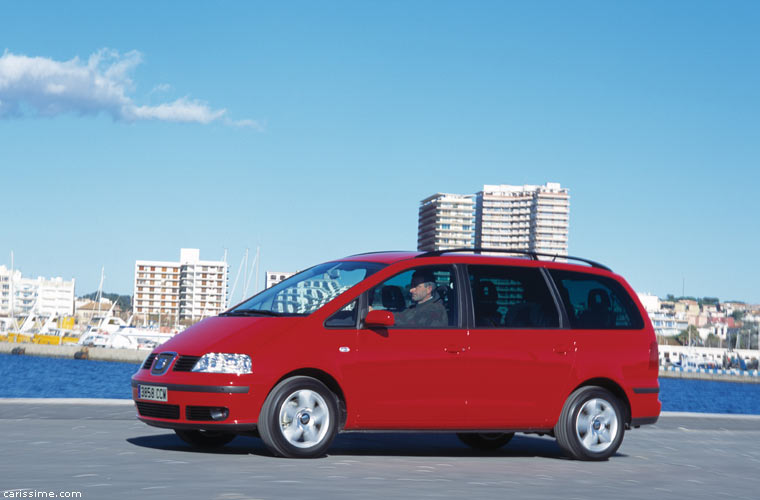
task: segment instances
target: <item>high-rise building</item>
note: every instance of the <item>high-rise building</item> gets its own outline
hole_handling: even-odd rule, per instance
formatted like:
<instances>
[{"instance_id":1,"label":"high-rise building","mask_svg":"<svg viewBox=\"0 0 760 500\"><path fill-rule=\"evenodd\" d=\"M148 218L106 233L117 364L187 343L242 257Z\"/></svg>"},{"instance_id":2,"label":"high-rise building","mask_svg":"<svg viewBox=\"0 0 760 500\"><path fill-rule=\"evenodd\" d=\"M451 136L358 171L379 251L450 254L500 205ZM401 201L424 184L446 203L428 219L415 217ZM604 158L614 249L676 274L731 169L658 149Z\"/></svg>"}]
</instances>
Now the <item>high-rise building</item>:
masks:
<instances>
[{"instance_id":1,"label":"high-rise building","mask_svg":"<svg viewBox=\"0 0 760 500\"><path fill-rule=\"evenodd\" d=\"M418 237L417 248L421 251L429 251L473 246L475 241L475 195L468 195L437 193L420 202L418 222Z\"/></svg>"},{"instance_id":2,"label":"high-rise building","mask_svg":"<svg viewBox=\"0 0 760 500\"><path fill-rule=\"evenodd\" d=\"M19 270L11 271L4 266L0 266L0 316L7 316L34 313L41 316L62 316L74 314L75 291L75 279L67 281L60 277L52 278L25 278Z\"/></svg>"},{"instance_id":3,"label":"high-rise building","mask_svg":"<svg viewBox=\"0 0 760 500\"><path fill-rule=\"evenodd\" d=\"M529 251L567 256L569 224L569 191L558 183L548 183L542 186L484 185L483 190L473 195L437 193L420 201L418 231L418 250L423 251L473 247Z\"/></svg>"},{"instance_id":4,"label":"high-rise building","mask_svg":"<svg viewBox=\"0 0 760 500\"><path fill-rule=\"evenodd\" d=\"M135 264L135 276L133 310L136 322L160 319L161 324L170 324L184 320L196 321L209 316L213 316L227 308L228 264L223 261L201 261L198 249L180 249L180 261L154 261L138 260Z\"/></svg>"},{"instance_id":5,"label":"high-rise building","mask_svg":"<svg viewBox=\"0 0 760 500\"><path fill-rule=\"evenodd\" d=\"M484 185L484 189L476 194L476 223L475 246L483 248L523 250L562 255L567 255L568 247L569 218L569 193L567 188L562 188L559 183L548 183L542 186Z\"/></svg>"}]
</instances>

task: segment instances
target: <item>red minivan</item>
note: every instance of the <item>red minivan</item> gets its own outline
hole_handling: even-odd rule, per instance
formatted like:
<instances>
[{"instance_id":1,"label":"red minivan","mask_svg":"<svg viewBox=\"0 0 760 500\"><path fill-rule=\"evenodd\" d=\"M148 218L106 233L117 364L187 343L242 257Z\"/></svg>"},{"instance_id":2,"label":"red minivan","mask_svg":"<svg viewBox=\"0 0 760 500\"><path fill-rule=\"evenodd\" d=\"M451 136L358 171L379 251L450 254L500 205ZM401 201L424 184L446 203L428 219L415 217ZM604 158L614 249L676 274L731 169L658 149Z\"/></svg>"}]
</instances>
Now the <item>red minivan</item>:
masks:
<instances>
[{"instance_id":1,"label":"red minivan","mask_svg":"<svg viewBox=\"0 0 760 500\"><path fill-rule=\"evenodd\" d=\"M580 265L539 259L543 255L526 251L524 256L501 256L492 250L461 249L431 252L384 252L356 255L311 267L214 317L203 320L154 350L131 380L139 418L149 425L174 429L182 440L199 447L223 446L238 434L258 435L273 454L286 457L315 457L325 454L338 431L454 431L464 443L478 449L495 449L506 444L516 432L551 434L569 456L583 460L605 460L617 451L626 429L656 422L660 412L657 345L653 328L638 299L624 279L593 261L563 256L555 259L580 261Z\"/></svg>"}]
</instances>

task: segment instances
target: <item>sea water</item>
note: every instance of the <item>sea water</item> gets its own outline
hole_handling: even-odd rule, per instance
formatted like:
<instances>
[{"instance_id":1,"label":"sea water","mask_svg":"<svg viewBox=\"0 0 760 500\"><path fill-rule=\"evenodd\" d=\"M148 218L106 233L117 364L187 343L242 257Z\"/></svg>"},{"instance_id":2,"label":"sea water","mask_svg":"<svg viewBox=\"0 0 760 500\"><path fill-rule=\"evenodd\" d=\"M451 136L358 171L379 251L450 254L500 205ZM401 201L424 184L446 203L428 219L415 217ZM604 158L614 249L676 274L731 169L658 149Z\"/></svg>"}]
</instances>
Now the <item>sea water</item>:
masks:
<instances>
[{"instance_id":1,"label":"sea water","mask_svg":"<svg viewBox=\"0 0 760 500\"><path fill-rule=\"evenodd\" d=\"M0 355L0 398L108 398L131 399L131 377L139 368L138 364L24 356ZM713 413L760 414L760 384L665 378L660 378L660 397L663 411L675 411Z\"/></svg>"},{"instance_id":2,"label":"sea water","mask_svg":"<svg viewBox=\"0 0 760 500\"><path fill-rule=\"evenodd\" d=\"M138 369L140 365L128 363L81 360L0 354L0 397L25 398L106 398L127 399L131 398L130 378Z\"/></svg>"}]
</instances>

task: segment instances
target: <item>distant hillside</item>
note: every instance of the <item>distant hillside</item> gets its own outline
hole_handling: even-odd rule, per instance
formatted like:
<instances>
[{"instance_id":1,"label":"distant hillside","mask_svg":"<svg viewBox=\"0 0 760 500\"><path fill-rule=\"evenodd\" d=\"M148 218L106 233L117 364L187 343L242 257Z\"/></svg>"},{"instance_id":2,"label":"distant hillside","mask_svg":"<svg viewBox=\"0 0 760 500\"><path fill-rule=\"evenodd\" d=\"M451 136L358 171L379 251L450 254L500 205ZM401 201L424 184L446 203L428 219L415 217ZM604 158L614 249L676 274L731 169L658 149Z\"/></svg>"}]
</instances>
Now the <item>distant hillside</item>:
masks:
<instances>
[{"instance_id":1,"label":"distant hillside","mask_svg":"<svg viewBox=\"0 0 760 500\"><path fill-rule=\"evenodd\" d=\"M119 307L124 311L131 310L132 306L132 296L128 295L121 295L113 293L103 293L102 296L107 299L112 301L116 301ZM79 298L83 298L93 300L98 296L97 292L93 292L82 296Z\"/></svg>"}]
</instances>

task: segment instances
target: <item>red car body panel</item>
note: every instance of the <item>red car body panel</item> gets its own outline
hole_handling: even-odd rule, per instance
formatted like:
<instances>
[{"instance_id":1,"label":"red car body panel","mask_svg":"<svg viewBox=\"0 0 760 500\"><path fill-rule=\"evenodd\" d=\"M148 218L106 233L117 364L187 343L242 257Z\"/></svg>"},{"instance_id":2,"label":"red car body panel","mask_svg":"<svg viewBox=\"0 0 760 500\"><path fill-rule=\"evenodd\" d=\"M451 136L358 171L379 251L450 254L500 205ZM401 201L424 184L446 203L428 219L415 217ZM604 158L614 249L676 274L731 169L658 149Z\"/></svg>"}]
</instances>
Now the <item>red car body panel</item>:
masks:
<instances>
[{"instance_id":1,"label":"red car body panel","mask_svg":"<svg viewBox=\"0 0 760 500\"><path fill-rule=\"evenodd\" d=\"M466 428L500 429L505 428L530 429L543 429L553 427L566 398L573 389L571 376L576 357L571 329L540 330L504 329L475 329L470 332L468 355L469 409L471 425Z\"/></svg>"}]
</instances>

